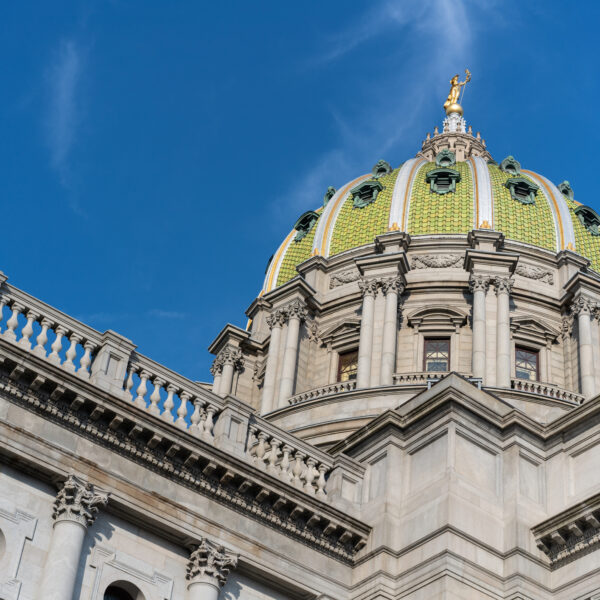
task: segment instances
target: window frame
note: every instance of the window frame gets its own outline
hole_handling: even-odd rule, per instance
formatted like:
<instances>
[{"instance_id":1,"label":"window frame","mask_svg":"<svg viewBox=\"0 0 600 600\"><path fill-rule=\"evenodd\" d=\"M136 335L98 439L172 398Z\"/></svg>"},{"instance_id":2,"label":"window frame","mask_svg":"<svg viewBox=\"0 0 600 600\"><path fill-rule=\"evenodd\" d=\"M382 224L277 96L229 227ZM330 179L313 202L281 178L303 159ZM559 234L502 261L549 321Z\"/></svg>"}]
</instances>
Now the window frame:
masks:
<instances>
[{"instance_id":1,"label":"window frame","mask_svg":"<svg viewBox=\"0 0 600 600\"><path fill-rule=\"evenodd\" d=\"M356 381L357 376L358 360L358 348L352 348L342 351L338 351L337 370L336 377L336 383L341 383L349 381ZM356 368L353 379L351 378L344 380L341 379L343 365L342 360L344 356L348 356L351 355L356 355Z\"/></svg>"},{"instance_id":2,"label":"window frame","mask_svg":"<svg viewBox=\"0 0 600 600\"><path fill-rule=\"evenodd\" d=\"M424 336L423 343L423 352L422 369L424 373L445 373L451 371L452 341L451 336ZM448 368L444 371L427 371L427 346L428 342L432 342L434 341L443 341L447 342L448 348L447 362Z\"/></svg>"},{"instance_id":3,"label":"window frame","mask_svg":"<svg viewBox=\"0 0 600 600\"><path fill-rule=\"evenodd\" d=\"M518 379L522 381L526 381L541 382L541 354L540 349L526 346L515 343L514 347L514 351L515 379ZM536 356L536 364L535 379L525 379L518 376L517 352L523 351Z\"/></svg>"}]
</instances>

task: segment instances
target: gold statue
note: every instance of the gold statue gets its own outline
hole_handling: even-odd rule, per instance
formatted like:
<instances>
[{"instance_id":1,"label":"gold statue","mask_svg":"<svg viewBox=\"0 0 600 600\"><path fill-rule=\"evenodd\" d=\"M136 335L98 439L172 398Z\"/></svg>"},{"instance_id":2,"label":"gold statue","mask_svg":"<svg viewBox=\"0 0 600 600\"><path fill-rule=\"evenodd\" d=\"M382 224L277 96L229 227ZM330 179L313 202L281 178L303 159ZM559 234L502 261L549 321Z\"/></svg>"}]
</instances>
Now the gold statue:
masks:
<instances>
[{"instance_id":1,"label":"gold statue","mask_svg":"<svg viewBox=\"0 0 600 600\"><path fill-rule=\"evenodd\" d=\"M446 110L446 114L450 114L452 112L456 112L462 115L463 111L462 108L458 102L462 86L471 81L471 74L469 70L465 69L466 76L465 81L461 82L459 80L459 74L455 75L450 81L451 87L449 94L445 103L444 104L444 109Z\"/></svg>"}]
</instances>

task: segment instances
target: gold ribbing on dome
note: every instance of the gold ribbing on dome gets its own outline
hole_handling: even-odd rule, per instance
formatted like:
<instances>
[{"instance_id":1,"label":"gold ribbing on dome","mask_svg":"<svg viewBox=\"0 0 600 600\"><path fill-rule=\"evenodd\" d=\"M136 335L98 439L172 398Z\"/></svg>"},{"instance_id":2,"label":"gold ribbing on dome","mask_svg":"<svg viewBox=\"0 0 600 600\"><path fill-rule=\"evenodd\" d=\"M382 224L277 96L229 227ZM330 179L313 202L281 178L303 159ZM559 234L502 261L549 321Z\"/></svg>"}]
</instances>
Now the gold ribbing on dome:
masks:
<instances>
[{"instance_id":1,"label":"gold ribbing on dome","mask_svg":"<svg viewBox=\"0 0 600 600\"><path fill-rule=\"evenodd\" d=\"M463 114L463 109L459 103L459 99L463 86L471 80L471 74L469 70L465 69L466 76L465 81L461 82L459 80L459 76L457 73L450 81L451 86L449 94L446 101L443 105L447 115L454 113Z\"/></svg>"}]
</instances>

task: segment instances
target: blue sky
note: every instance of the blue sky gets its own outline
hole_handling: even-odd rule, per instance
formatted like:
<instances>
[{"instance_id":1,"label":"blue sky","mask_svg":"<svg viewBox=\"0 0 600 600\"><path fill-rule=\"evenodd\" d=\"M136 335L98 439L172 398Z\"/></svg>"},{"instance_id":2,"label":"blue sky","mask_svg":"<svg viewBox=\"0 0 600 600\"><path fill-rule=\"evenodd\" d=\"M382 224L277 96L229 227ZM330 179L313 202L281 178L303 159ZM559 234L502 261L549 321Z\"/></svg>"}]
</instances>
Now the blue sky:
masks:
<instances>
[{"instance_id":1,"label":"blue sky","mask_svg":"<svg viewBox=\"0 0 600 600\"><path fill-rule=\"evenodd\" d=\"M0 111L3 208L0 267L15 285L100 330L113 329L135 341L140 351L193 379L208 380L211 357L205 349L226 322L245 326L244 312L261 287L267 260L302 212L319 206L328 184L337 187L370 168L381 157L396 166L416 153L425 134L441 123L450 76L468 66L474 75L463 102L468 123L481 132L497 161L509 154L557 183L568 178L579 201L597 208L598 99L600 95L597 30L600 3L447 1L209 2L107 1L2 3L0 25Z\"/></svg>"}]
</instances>

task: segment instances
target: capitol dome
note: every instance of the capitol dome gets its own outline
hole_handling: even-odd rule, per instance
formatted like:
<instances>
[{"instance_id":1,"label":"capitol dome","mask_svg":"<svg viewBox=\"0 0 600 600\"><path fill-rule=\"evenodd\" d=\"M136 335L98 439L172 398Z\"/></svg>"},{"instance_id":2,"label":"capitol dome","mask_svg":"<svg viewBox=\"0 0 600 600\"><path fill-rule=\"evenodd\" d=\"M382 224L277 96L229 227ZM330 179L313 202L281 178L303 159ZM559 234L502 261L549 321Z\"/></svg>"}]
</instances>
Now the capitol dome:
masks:
<instances>
[{"instance_id":1,"label":"capitol dome","mask_svg":"<svg viewBox=\"0 0 600 600\"><path fill-rule=\"evenodd\" d=\"M466 235L473 229L486 228L502 232L506 239L539 247L552 253L567 249L573 250L589 259L594 270L600 271L600 217L591 209L578 202L568 181L556 184L544 176L524 167L512 155L496 162L487 150L485 142L478 133L474 135L461 116L455 113L445 118L441 134L436 126L433 136L428 135L417 155L395 167L381 159L369 173L363 174L336 189L329 187L320 205L302 215L275 253L268 267L262 291L266 293L285 283L297 275L296 267L311 256L318 255L328 258L371 243L375 237L389 231L400 230L413 236L450 235Z\"/></svg>"}]
</instances>

